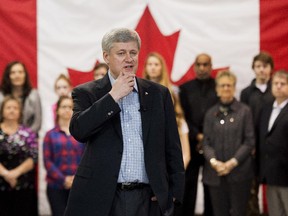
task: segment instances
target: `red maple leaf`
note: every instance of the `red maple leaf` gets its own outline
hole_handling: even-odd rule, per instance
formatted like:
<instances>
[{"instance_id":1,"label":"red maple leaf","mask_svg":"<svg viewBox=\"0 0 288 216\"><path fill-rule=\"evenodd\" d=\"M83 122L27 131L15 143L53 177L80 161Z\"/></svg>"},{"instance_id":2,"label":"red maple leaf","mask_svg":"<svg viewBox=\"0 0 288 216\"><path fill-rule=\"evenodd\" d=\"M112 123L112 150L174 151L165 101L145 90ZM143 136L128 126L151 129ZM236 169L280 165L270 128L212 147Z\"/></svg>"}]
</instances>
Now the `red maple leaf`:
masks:
<instances>
[{"instance_id":1,"label":"red maple leaf","mask_svg":"<svg viewBox=\"0 0 288 216\"><path fill-rule=\"evenodd\" d=\"M171 78L171 72L173 67L175 51L177 46L180 30L168 36L164 36L159 29L147 6L135 30L139 33L142 43L141 50L139 56L139 67L136 75L139 77L142 77L145 60L147 56L150 52L157 52L161 54L164 58L166 62L168 71ZM73 86L76 86L82 83L87 82L93 80L93 69L87 72L83 72L75 69L68 68L68 72ZM195 74L192 64L189 69L177 82L173 82L174 84L179 85L185 82L194 78ZM219 70L227 69L229 67L225 67L216 69L212 71L213 78ZM96 64L99 62L97 59Z\"/></svg>"},{"instance_id":2,"label":"red maple leaf","mask_svg":"<svg viewBox=\"0 0 288 216\"><path fill-rule=\"evenodd\" d=\"M151 52L157 52L161 54L164 58L166 62L168 71L171 79L171 73L173 66L174 60L174 56L178 41L178 36L179 38L180 30L168 36L164 36L159 29L153 17L152 16L148 7L147 6L135 30L139 33L142 41L142 45L139 58L139 68L137 73L138 77L142 77L146 56ZM180 85L185 82L194 78L195 76L194 67L193 63L190 67L181 78L181 79L176 82L171 82L177 85ZM230 68L228 67L222 67L224 68L212 69L212 77L215 77L218 71Z\"/></svg>"},{"instance_id":3,"label":"red maple leaf","mask_svg":"<svg viewBox=\"0 0 288 216\"><path fill-rule=\"evenodd\" d=\"M85 72L70 68L68 68L68 72L71 82L72 86L75 87L83 83L94 80L94 70L93 72L94 65L93 68L90 70ZM96 65L100 62L97 60L95 64Z\"/></svg>"},{"instance_id":4,"label":"red maple leaf","mask_svg":"<svg viewBox=\"0 0 288 216\"><path fill-rule=\"evenodd\" d=\"M148 7L147 6L136 28L136 32L137 31L142 41L142 45L139 57L139 66L137 74L138 77L142 77L142 74L145 62L146 56L151 52L157 52L161 54L164 58L166 62L168 71L171 73L171 70L173 66L175 50L176 48L180 31L178 31L168 36L164 36L160 31L155 21L152 16Z\"/></svg>"}]
</instances>

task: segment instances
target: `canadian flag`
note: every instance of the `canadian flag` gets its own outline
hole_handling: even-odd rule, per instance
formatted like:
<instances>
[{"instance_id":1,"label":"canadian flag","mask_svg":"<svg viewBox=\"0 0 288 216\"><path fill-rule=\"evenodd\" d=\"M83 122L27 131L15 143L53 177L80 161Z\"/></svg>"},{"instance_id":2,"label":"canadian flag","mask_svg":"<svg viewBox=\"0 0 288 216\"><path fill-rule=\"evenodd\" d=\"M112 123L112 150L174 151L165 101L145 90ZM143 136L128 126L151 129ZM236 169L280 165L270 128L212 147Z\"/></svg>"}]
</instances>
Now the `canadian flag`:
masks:
<instances>
[{"instance_id":1,"label":"canadian flag","mask_svg":"<svg viewBox=\"0 0 288 216\"><path fill-rule=\"evenodd\" d=\"M230 67L238 76L238 91L248 84L253 76L251 69L252 58L261 50L269 51L274 58L276 69L288 68L288 0L241 0L220 0L216 1L206 0L198 1L176 0L178 1L144 0L132 1L124 0L120 1L112 0L101 1L89 0L21 0L7 0L0 4L0 75L2 74L6 64L11 61L16 59L24 62L28 68L34 86L38 88L43 98L43 106L52 102L55 98L53 87L54 81L60 72L69 73L75 85L92 79L91 70L97 61L102 61L101 40L104 33L113 28L120 27L129 27L137 30L142 38L142 48L140 54L139 70L136 75L141 76L145 57L150 51L158 51L164 56L171 74L171 79L175 84L180 84L194 77L192 65L196 55L201 52L208 52L213 58L213 66L215 70L225 67Z\"/></svg>"},{"instance_id":2,"label":"canadian flag","mask_svg":"<svg viewBox=\"0 0 288 216\"><path fill-rule=\"evenodd\" d=\"M125 0L103 0L5 0L0 3L0 74L1 76L6 64L14 60L19 60L25 63L30 73L33 85L38 88L42 99L42 106L50 108L56 99L53 86L56 78L60 73L68 73L75 85L93 78L90 72L97 61L103 61L101 46L101 40L103 35L112 28L125 27L136 29L142 38L139 67L137 74L141 78L145 56L151 51L158 51L164 56L171 74L171 80L176 84L180 84L194 77L192 65L196 55L202 52L207 52L212 56L214 72L224 67L228 67L237 74L238 78L237 88L239 93L241 89L248 85L254 75L251 69L252 58L261 50L269 51L275 59L275 70L282 68L288 69L288 0L200 0L179 0L175 1L153 0L139 0L135 1Z\"/></svg>"}]
</instances>

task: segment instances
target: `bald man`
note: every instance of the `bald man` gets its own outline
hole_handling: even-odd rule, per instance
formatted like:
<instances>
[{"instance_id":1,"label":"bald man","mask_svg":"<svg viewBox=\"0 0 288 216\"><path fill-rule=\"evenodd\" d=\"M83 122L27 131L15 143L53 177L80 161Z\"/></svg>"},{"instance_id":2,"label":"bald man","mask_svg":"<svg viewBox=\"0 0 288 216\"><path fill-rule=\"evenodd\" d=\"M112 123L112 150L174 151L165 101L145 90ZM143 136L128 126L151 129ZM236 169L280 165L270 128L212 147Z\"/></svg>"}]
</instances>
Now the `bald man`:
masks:
<instances>
[{"instance_id":1,"label":"bald man","mask_svg":"<svg viewBox=\"0 0 288 216\"><path fill-rule=\"evenodd\" d=\"M191 160L186 171L186 185L182 213L181 215L185 216L191 215L191 213L195 211L195 206L196 200L199 169L203 164L204 160L201 145L203 138L203 122L206 111L215 104L218 100L215 88L215 81L211 78L212 64L211 56L205 53L203 53L196 56L194 66L194 70L196 74L196 78L187 82L180 86L180 96L182 107L184 111L185 117L189 127L189 137L191 153ZM212 208L209 195L205 185L204 186L204 215L211 216L213 215Z\"/></svg>"}]
</instances>

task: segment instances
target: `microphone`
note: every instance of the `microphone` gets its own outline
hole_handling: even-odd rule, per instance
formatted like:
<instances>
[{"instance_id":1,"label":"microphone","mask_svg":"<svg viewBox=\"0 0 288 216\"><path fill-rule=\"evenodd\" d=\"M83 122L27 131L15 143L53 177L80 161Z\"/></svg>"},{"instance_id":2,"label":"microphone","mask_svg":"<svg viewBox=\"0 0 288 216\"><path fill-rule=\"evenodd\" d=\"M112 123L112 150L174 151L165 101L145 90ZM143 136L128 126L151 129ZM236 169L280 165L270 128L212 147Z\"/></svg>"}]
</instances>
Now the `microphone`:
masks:
<instances>
[{"instance_id":1,"label":"microphone","mask_svg":"<svg viewBox=\"0 0 288 216\"><path fill-rule=\"evenodd\" d=\"M142 112L146 112L147 110L147 108L142 105L140 105L140 109L137 111Z\"/></svg>"}]
</instances>

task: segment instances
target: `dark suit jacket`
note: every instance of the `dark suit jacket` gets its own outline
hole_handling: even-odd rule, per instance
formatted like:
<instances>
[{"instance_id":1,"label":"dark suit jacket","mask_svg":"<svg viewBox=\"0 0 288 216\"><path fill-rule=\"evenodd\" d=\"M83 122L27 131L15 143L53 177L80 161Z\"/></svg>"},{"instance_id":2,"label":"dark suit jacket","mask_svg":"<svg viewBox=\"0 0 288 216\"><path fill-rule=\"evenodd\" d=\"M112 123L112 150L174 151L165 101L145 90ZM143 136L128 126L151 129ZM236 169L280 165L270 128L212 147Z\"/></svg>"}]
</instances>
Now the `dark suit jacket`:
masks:
<instances>
[{"instance_id":1,"label":"dark suit jacket","mask_svg":"<svg viewBox=\"0 0 288 216\"><path fill-rule=\"evenodd\" d=\"M179 87L180 89L180 99L181 103L189 129L189 139L191 155L191 159L190 164L195 167L200 166L198 165L203 164L204 160L203 156L199 154L197 150L196 151L196 146L198 142L196 138L198 133L203 133L203 128L204 118L207 111L210 108L218 101L218 98L215 89L215 79L210 78L206 80L194 79L185 83Z\"/></svg>"},{"instance_id":2,"label":"dark suit jacket","mask_svg":"<svg viewBox=\"0 0 288 216\"><path fill-rule=\"evenodd\" d=\"M268 133L268 127L270 116L272 111L273 103L268 103L263 109L261 113L258 128L258 135L260 154L260 181L269 185L281 186L288 187L288 104L283 108L278 116L275 121L270 131Z\"/></svg>"},{"instance_id":3,"label":"dark suit jacket","mask_svg":"<svg viewBox=\"0 0 288 216\"><path fill-rule=\"evenodd\" d=\"M109 214L116 189L118 176L120 168L123 146L120 117L120 108L108 92L111 90L111 85L107 74L103 79L86 83L74 89L72 93L74 104L73 116L71 121L70 128L71 134L79 141L86 143L86 148L74 180L69 199L66 211L66 216L104 216ZM184 189L184 170L181 149L174 111L170 94L167 88L149 81L136 78L138 86L140 102L140 108L142 124L145 166L149 181L151 187L158 200L160 207L163 212L171 206L173 196L181 202Z\"/></svg>"}]
</instances>

